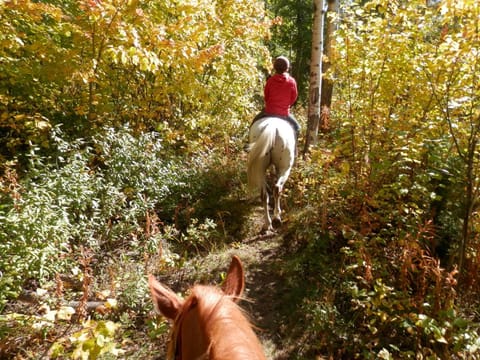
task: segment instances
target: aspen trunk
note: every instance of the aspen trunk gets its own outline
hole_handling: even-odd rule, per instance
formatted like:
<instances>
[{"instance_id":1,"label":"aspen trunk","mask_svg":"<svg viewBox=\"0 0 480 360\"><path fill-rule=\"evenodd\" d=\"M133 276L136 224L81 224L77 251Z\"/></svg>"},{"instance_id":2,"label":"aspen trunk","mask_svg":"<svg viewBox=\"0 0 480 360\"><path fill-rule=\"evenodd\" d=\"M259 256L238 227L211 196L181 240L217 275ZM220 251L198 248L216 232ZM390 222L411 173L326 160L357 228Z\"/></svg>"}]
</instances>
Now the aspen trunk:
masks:
<instances>
[{"instance_id":1,"label":"aspen trunk","mask_svg":"<svg viewBox=\"0 0 480 360\"><path fill-rule=\"evenodd\" d=\"M331 66L333 58L334 36L334 32L336 28L335 18L328 15L332 13L336 13L338 8L338 0L327 0L327 14L325 21L326 32L324 56L322 58L322 73L326 74ZM320 105L321 109L319 129L324 133L328 133L330 129L330 110L332 101L334 84L332 78L328 76L323 76L321 87L321 103Z\"/></svg>"},{"instance_id":2,"label":"aspen trunk","mask_svg":"<svg viewBox=\"0 0 480 360\"><path fill-rule=\"evenodd\" d=\"M304 150L304 155L308 152L311 145L315 145L317 142L320 117L320 102L321 94L322 72L323 31L324 0L314 0L314 17L312 31L312 48L310 68L310 79L309 94L307 131Z\"/></svg>"}]
</instances>

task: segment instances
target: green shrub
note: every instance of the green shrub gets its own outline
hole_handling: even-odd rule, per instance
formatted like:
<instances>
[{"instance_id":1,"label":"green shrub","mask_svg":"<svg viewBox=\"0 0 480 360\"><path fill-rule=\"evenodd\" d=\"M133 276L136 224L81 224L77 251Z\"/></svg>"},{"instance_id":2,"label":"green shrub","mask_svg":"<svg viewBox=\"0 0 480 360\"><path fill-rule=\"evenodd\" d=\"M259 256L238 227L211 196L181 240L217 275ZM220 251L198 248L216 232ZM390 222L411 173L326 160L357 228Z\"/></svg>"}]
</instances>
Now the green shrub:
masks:
<instances>
[{"instance_id":1,"label":"green shrub","mask_svg":"<svg viewBox=\"0 0 480 360\"><path fill-rule=\"evenodd\" d=\"M93 250L98 258L104 258L104 252L116 257L115 252L124 251L139 259L146 253L154 255L162 244L162 223L180 224L181 209L201 204L196 199L206 192L211 183L199 175L204 172L208 162L195 159L187 161L174 158L163 147L158 133L135 134L128 128L117 130L107 129L90 140L65 141L57 128L54 134L57 152L48 158L33 149L30 154L30 166L26 176L20 180L18 186L21 190L16 198L3 194L5 201L0 209L0 238L6 239L0 243L1 258L0 263L0 309L8 298L16 297L26 279L35 279L43 282L57 273L69 273L76 267L78 248L84 246ZM190 225L191 216L184 216L185 224L178 229L197 242L196 246L204 246L200 243L209 236L201 233L216 227L205 219L205 229L194 230ZM180 237L169 240L181 241Z\"/></svg>"},{"instance_id":2,"label":"green shrub","mask_svg":"<svg viewBox=\"0 0 480 360\"><path fill-rule=\"evenodd\" d=\"M445 270L443 261L435 253L437 239L445 234L444 226L452 222L452 229L458 229L458 190L451 177L456 167L453 162L442 166L440 159L431 159L432 168L423 169L414 167L414 163L401 158L395 165L377 165L375 176L365 179L350 177L350 163L338 153L320 150L312 152L307 160L293 176L294 209L299 209L290 222L286 244L297 252L288 254L291 259L285 267L290 283L296 287L290 291L298 294L295 303L302 306L296 313L292 332L300 331L310 345L300 349L300 357L312 358L319 354L335 358L386 359L449 358L480 358L478 324L471 320L476 314L462 314L462 298L458 296L457 276L455 268ZM431 221L429 210L439 204L438 217Z\"/></svg>"}]
</instances>

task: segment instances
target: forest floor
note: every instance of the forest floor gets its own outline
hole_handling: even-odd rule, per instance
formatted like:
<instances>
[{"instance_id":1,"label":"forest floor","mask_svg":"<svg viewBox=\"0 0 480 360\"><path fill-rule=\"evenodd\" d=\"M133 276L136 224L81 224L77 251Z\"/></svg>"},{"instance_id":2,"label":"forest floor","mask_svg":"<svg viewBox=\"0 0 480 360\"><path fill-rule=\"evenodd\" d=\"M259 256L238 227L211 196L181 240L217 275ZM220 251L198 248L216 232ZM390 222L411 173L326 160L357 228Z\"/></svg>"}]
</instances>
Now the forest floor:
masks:
<instances>
[{"instance_id":1,"label":"forest floor","mask_svg":"<svg viewBox=\"0 0 480 360\"><path fill-rule=\"evenodd\" d=\"M160 281L178 293L185 293L189 287L196 283L219 285L228 268L232 255L237 255L242 261L246 276L246 287L243 300L239 304L248 314L264 347L267 359L272 360L297 359L298 350L306 347L309 341L302 341L303 333L300 319L296 319L298 306L294 299L301 284L291 284L285 273L285 266L291 256L291 246L286 244L285 235L289 225L287 219L275 233L264 235L260 234L263 218L259 201L252 204L250 200L242 200L232 212L241 211L245 216L239 217L235 215L230 219L228 232L237 236L229 236L230 242L216 247L211 251L194 257L185 262L181 267L155 274ZM62 338L64 344L79 328L80 324L67 322L56 326L49 336L39 337L36 331L22 327L16 330L7 323L5 328L0 327L0 359L51 359L52 344ZM165 358L168 330L157 336L151 336L148 322L155 314L135 314L133 309L129 313L132 320L128 326L114 313L106 318L123 324L118 336L118 347L125 352L121 359L129 359L156 360ZM12 303L6 313L37 315L41 310L41 304L23 299ZM57 358L70 358L71 353L66 353ZM2 334L5 330L10 335L2 340ZM12 326L18 326L17 322L11 321Z\"/></svg>"}]
</instances>

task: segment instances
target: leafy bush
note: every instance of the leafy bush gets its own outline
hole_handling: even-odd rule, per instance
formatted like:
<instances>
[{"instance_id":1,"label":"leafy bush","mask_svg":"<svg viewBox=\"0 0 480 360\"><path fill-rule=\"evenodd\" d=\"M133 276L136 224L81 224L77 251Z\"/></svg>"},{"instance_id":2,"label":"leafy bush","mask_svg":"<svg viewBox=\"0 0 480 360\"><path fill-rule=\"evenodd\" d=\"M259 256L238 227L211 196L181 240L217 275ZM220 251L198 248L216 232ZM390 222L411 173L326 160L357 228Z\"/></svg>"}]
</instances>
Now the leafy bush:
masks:
<instances>
[{"instance_id":1,"label":"leafy bush","mask_svg":"<svg viewBox=\"0 0 480 360\"><path fill-rule=\"evenodd\" d=\"M117 347L117 343L115 341L115 336L119 325L110 321L95 321L89 320L84 323L81 330L73 334L70 338L70 340L74 348L73 352L70 354L70 358L75 359L96 359L105 354L110 354L116 357L120 356L125 352ZM63 353L63 347L59 344L52 349L52 358L64 357L66 354Z\"/></svg>"},{"instance_id":2,"label":"leafy bush","mask_svg":"<svg viewBox=\"0 0 480 360\"><path fill-rule=\"evenodd\" d=\"M458 185L449 177L456 169L454 158L446 164L436 157L441 149L437 147L424 154L430 156L433 168L415 167L413 163L403 158L393 165L376 168L377 174L367 179L349 177L350 162L342 156L342 148L340 144L333 152L323 150L311 153L309 158L293 176L296 213L289 226L288 245L297 251L286 267L297 298L293 303L301 303L301 309L296 313L304 319L298 326L298 316L292 332L303 331L311 346L301 349L300 357L313 357L318 354L339 358L385 359L446 358L479 358L478 324L469 319L473 316L462 312L462 300L458 295L457 272L455 268L445 269L435 252L437 241L445 231L437 226L440 220L431 221L429 210L441 199L443 207L438 209L442 218L455 222L454 214L458 216L455 200ZM406 174L395 179L393 174ZM307 284L318 284L313 288Z\"/></svg>"},{"instance_id":3,"label":"leafy bush","mask_svg":"<svg viewBox=\"0 0 480 360\"><path fill-rule=\"evenodd\" d=\"M352 240L349 246L343 249L346 265L342 274L342 290L339 296L350 300L350 307L342 316L344 322L348 320L351 336L350 341L343 346L347 354L357 354L364 358L375 358L389 354L389 358L415 359L419 356L429 356L433 358L446 358L457 357L478 358L478 327L458 313L456 305L456 270L449 272L441 268L438 260L432 257L423 249L422 238L429 235L420 228L415 238L400 239L387 243L378 239L380 243L373 240L362 239Z\"/></svg>"},{"instance_id":4,"label":"leafy bush","mask_svg":"<svg viewBox=\"0 0 480 360\"><path fill-rule=\"evenodd\" d=\"M30 141L48 149L49 145L47 136L49 127L64 124L64 130L76 137L86 137L106 126L121 126L127 123L141 131L168 129L173 137L208 142L210 135L222 139L229 130L238 129L245 114L254 112L252 98L264 80L256 64L267 65L270 57L263 41L268 35L270 24L261 2L254 0L239 2L183 1L181 5L167 1L138 3L124 3L108 0L97 3L79 3L47 1L16 4L5 3L0 9L0 17L5 20L0 25L0 73L4 75L0 79L0 158L10 160L14 155L24 151Z\"/></svg>"},{"instance_id":5,"label":"leafy bush","mask_svg":"<svg viewBox=\"0 0 480 360\"><path fill-rule=\"evenodd\" d=\"M179 160L171 156L163 146L158 133L135 134L127 127L116 131L109 128L89 141L84 140L64 141L58 128L54 133L57 153L47 159L34 149L30 152L30 167L27 176L18 181L14 190L5 180L5 191L2 196L0 237L7 240L0 243L0 250L4 255L0 260L0 270L2 274L0 281L0 304L17 295L26 279L36 279L42 282L58 273L69 273L77 267L76 262L79 246L85 246L101 256L100 250L116 257L115 252L131 249L133 257L142 258L144 254L156 254L161 247L168 246L162 238L162 224L174 224L179 232L178 236L169 237L169 241L178 243L187 239L197 242L196 246L205 247L204 240L216 226L211 220L199 219L206 224L197 230L190 225L194 218L203 212L200 207L208 204L197 201L210 192L213 180L200 174L208 173L209 159L202 154L201 159ZM182 240L183 231L186 237Z\"/></svg>"}]
</instances>

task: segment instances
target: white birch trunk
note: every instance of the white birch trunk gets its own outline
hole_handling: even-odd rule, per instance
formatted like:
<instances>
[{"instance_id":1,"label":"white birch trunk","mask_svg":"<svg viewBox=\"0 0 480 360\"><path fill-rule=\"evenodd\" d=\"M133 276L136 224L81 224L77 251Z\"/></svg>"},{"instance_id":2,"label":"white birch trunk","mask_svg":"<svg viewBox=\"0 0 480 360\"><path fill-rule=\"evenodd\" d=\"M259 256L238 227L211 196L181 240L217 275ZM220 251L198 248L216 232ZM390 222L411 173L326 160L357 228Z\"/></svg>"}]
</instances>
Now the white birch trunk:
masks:
<instances>
[{"instance_id":1,"label":"white birch trunk","mask_svg":"<svg viewBox=\"0 0 480 360\"><path fill-rule=\"evenodd\" d=\"M321 82L322 80L322 62L323 40L324 6L324 0L314 0L314 17L312 31L312 46L310 70L309 102L308 105L308 121L306 138L305 142L304 155L308 152L311 145L316 145L318 138L318 132L320 117Z\"/></svg>"}]
</instances>

